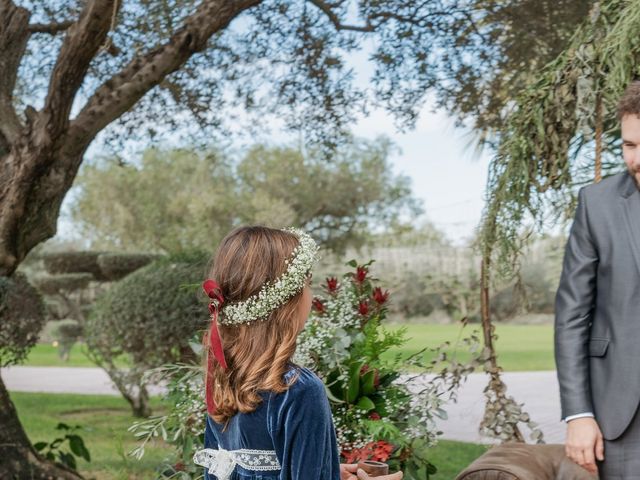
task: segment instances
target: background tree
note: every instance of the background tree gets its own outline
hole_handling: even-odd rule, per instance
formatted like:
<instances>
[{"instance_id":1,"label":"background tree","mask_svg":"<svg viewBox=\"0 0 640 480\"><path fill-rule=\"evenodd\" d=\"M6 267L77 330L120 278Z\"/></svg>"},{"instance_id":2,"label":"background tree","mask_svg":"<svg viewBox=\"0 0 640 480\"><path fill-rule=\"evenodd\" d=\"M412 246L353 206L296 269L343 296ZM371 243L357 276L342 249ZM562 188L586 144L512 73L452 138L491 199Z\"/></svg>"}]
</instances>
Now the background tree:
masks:
<instances>
[{"instance_id":1,"label":"background tree","mask_svg":"<svg viewBox=\"0 0 640 480\"><path fill-rule=\"evenodd\" d=\"M209 252L231 228L242 223L259 223L277 227L295 225L306 229L329 249L342 252L346 246L359 246L369 239L374 228L385 229L415 217L421 212L418 201L412 196L408 177L393 174L388 156L393 145L381 137L375 141L353 140L338 147L329 163L318 150L301 151L290 147L254 146L237 162L230 161L226 152L202 154L189 150L146 150L138 166L106 160L99 165L85 165L77 179L78 193L72 206L72 216L92 248L178 252L195 248Z\"/></svg>"}]
</instances>

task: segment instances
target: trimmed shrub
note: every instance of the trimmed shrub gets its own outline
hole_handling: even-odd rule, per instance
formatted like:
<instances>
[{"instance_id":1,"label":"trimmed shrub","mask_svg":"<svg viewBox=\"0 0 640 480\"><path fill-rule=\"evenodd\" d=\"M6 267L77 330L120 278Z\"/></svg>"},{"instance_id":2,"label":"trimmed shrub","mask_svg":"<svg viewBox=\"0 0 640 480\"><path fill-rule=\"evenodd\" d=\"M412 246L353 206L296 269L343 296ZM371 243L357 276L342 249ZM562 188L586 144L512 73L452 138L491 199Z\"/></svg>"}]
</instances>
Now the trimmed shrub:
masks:
<instances>
[{"instance_id":1,"label":"trimmed shrub","mask_svg":"<svg viewBox=\"0 0 640 480\"><path fill-rule=\"evenodd\" d=\"M29 283L24 275L16 272L12 277L0 277L0 367L16 364L24 360L32 347L36 344L39 334L45 323L45 310L42 298L36 289Z\"/></svg>"},{"instance_id":2,"label":"trimmed shrub","mask_svg":"<svg viewBox=\"0 0 640 480\"><path fill-rule=\"evenodd\" d=\"M198 361L189 344L197 333L208 326L208 315L204 294L200 294L200 285L206 273L208 254L193 252L159 259L116 282L96 301L87 321L85 337L91 355L109 374L134 409L134 415L143 416L149 413L144 400L139 401L138 391L143 399L146 394L142 377L146 370L168 363ZM131 368L126 373L114 367L114 359L124 354L130 358Z\"/></svg>"}]
</instances>

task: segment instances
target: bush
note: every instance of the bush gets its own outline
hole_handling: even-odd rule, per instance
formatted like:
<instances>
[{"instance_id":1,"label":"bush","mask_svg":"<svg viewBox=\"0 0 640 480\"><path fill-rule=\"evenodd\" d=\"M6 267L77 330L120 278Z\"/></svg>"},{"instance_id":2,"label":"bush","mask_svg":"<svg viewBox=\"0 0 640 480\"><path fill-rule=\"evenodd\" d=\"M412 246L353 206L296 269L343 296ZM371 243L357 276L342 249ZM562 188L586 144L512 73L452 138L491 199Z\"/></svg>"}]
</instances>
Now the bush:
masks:
<instances>
[{"instance_id":1,"label":"bush","mask_svg":"<svg viewBox=\"0 0 640 480\"><path fill-rule=\"evenodd\" d=\"M490 306L492 317L499 321L508 320L521 313L553 313L554 309L555 289L551 282L546 276L545 267L542 263L524 265L521 270L521 283L509 286L499 291L492 297Z\"/></svg>"},{"instance_id":2,"label":"bush","mask_svg":"<svg viewBox=\"0 0 640 480\"><path fill-rule=\"evenodd\" d=\"M133 253L122 254L110 253L106 253L98 256L97 261L104 277L112 281L118 280L161 257L157 255L141 253L137 254Z\"/></svg>"},{"instance_id":3,"label":"bush","mask_svg":"<svg viewBox=\"0 0 640 480\"><path fill-rule=\"evenodd\" d=\"M46 321L44 303L38 291L29 283L24 275L16 272L12 277L0 277L0 367L5 367L23 361L32 347L36 344L39 334Z\"/></svg>"},{"instance_id":4,"label":"bush","mask_svg":"<svg viewBox=\"0 0 640 480\"><path fill-rule=\"evenodd\" d=\"M59 356L62 360L67 361L69 360L69 354L72 347L83 335L83 326L75 320L71 319L65 319L55 323L56 324L52 331L52 336L58 343L58 348Z\"/></svg>"},{"instance_id":5,"label":"bush","mask_svg":"<svg viewBox=\"0 0 640 480\"><path fill-rule=\"evenodd\" d=\"M84 251L73 251L71 252L53 252L43 253L41 257L44 263L46 270L51 274L88 273L92 275L97 280L108 280L102 276L102 272L98 264L97 259L104 252Z\"/></svg>"},{"instance_id":6,"label":"bush","mask_svg":"<svg viewBox=\"0 0 640 480\"><path fill-rule=\"evenodd\" d=\"M140 269L117 282L96 301L87 321L85 336L90 353L98 363L106 369L116 384L126 388L123 394L128 401L135 401L131 392L132 388L143 389L142 376L144 371L167 363L196 361L196 357L188 343L199 330L204 330L208 323L206 304L198 298L199 286L205 276L208 256L198 252L160 259ZM132 368L126 372L115 369L114 359L125 354L130 360ZM134 406L134 413L147 415L143 404ZM139 397L140 402L144 403L144 399Z\"/></svg>"},{"instance_id":7,"label":"bush","mask_svg":"<svg viewBox=\"0 0 640 480\"><path fill-rule=\"evenodd\" d=\"M442 308L443 304L442 300L438 294L428 292L427 282L428 278L413 271L407 271L394 291L394 300L393 309L399 313L406 317L423 316L427 316L432 313L435 309Z\"/></svg>"},{"instance_id":8,"label":"bush","mask_svg":"<svg viewBox=\"0 0 640 480\"><path fill-rule=\"evenodd\" d=\"M415 454L436 443L438 432L435 421L437 417L445 418L444 404L449 400L455 399L457 387L466 376L482 363L478 337L474 335L461 341L465 348L476 353L467 365L448 360L440 348L432 349L436 361L424 362L425 349L407 358L397 356L390 360L383 360L382 355L392 347L400 347L407 342L404 328L394 333L384 329L390 293L377 286L377 280L371 277L368 269L370 264L360 265L353 261L348 264L354 269L341 277L327 279L324 296L313 299L314 311L299 338L296 361L313 369L324 382L332 407L332 412L343 463L356 463L363 460L388 462L391 470L403 470L407 479L429 478L437 469L426 459ZM420 373L402 376L411 369L417 369ZM434 374L429 380L423 375Z\"/></svg>"}]
</instances>

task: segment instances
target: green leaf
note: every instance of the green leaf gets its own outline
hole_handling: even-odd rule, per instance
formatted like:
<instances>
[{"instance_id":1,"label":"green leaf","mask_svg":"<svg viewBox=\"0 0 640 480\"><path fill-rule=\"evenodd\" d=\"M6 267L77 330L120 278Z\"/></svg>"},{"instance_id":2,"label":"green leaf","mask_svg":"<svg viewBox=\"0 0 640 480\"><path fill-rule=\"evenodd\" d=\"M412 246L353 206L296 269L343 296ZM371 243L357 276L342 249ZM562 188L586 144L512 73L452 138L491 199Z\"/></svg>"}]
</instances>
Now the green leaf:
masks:
<instances>
[{"instance_id":1,"label":"green leaf","mask_svg":"<svg viewBox=\"0 0 640 480\"><path fill-rule=\"evenodd\" d=\"M361 378L361 389L363 395L369 395L375 391L374 381L375 381L375 370L368 370Z\"/></svg>"},{"instance_id":2,"label":"green leaf","mask_svg":"<svg viewBox=\"0 0 640 480\"><path fill-rule=\"evenodd\" d=\"M330 387L325 384L326 385L324 385L327 396L330 401L334 403L345 403L344 400L339 399L332 391Z\"/></svg>"},{"instance_id":3,"label":"green leaf","mask_svg":"<svg viewBox=\"0 0 640 480\"><path fill-rule=\"evenodd\" d=\"M358 264L357 260L353 259L349 261L345 264L348 266L355 268L359 265Z\"/></svg>"},{"instance_id":4,"label":"green leaf","mask_svg":"<svg viewBox=\"0 0 640 480\"><path fill-rule=\"evenodd\" d=\"M357 404L358 407L368 412L375 409L375 405L373 401L369 398L365 396L361 396Z\"/></svg>"},{"instance_id":5,"label":"green leaf","mask_svg":"<svg viewBox=\"0 0 640 480\"><path fill-rule=\"evenodd\" d=\"M56 449L62 442L63 444L64 439L60 438L56 438L52 443L51 441L50 448L52 449Z\"/></svg>"},{"instance_id":6,"label":"green leaf","mask_svg":"<svg viewBox=\"0 0 640 480\"><path fill-rule=\"evenodd\" d=\"M349 378L347 390L346 395L346 401L349 403L353 403L358 397L359 393L360 375L360 371L364 363L365 362L356 362L351 365L349 372Z\"/></svg>"},{"instance_id":7,"label":"green leaf","mask_svg":"<svg viewBox=\"0 0 640 480\"><path fill-rule=\"evenodd\" d=\"M40 451L44 449L48 444L47 442L38 442L33 445L36 451Z\"/></svg>"},{"instance_id":8,"label":"green leaf","mask_svg":"<svg viewBox=\"0 0 640 480\"><path fill-rule=\"evenodd\" d=\"M85 445L83 440L80 436L76 435L68 435L71 450L75 455L84 459L88 462L90 461L90 455Z\"/></svg>"},{"instance_id":9,"label":"green leaf","mask_svg":"<svg viewBox=\"0 0 640 480\"><path fill-rule=\"evenodd\" d=\"M75 470L77 466L75 458L72 454L65 452L60 451L59 454L59 458L61 462L62 463L67 466Z\"/></svg>"},{"instance_id":10,"label":"green leaf","mask_svg":"<svg viewBox=\"0 0 640 480\"><path fill-rule=\"evenodd\" d=\"M70 428L67 424L63 423L58 423L58 426L57 424L56 429L61 430L69 430Z\"/></svg>"}]
</instances>

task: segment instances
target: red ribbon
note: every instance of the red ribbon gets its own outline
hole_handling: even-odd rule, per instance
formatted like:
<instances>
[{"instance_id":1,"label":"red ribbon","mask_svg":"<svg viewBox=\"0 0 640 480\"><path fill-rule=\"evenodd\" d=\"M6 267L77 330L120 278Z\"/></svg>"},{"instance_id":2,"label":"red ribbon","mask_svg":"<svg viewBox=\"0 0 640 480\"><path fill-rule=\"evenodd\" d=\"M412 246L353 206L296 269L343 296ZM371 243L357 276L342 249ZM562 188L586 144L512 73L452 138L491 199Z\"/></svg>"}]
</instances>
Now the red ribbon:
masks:
<instances>
[{"instance_id":1,"label":"red ribbon","mask_svg":"<svg viewBox=\"0 0 640 480\"><path fill-rule=\"evenodd\" d=\"M209 334L210 345L216 359L224 369L228 369L218 328L217 319L220 306L224 303L224 298L221 292L220 286L213 280L208 279L203 284L203 288L205 292L213 301L209 303L208 307L211 315L210 336Z\"/></svg>"},{"instance_id":2,"label":"red ribbon","mask_svg":"<svg viewBox=\"0 0 640 480\"><path fill-rule=\"evenodd\" d=\"M212 299L208 306L211 317L211 321L209 333L209 350L207 358L206 399L209 412L215 411L215 404L213 401L211 388L209 388L209 379L212 378L214 364L211 352L223 369L227 369L227 365L219 332L217 320L220 306L224 303L224 298L221 292L220 286L213 280L208 279L201 285L208 297Z\"/></svg>"}]
</instances>

